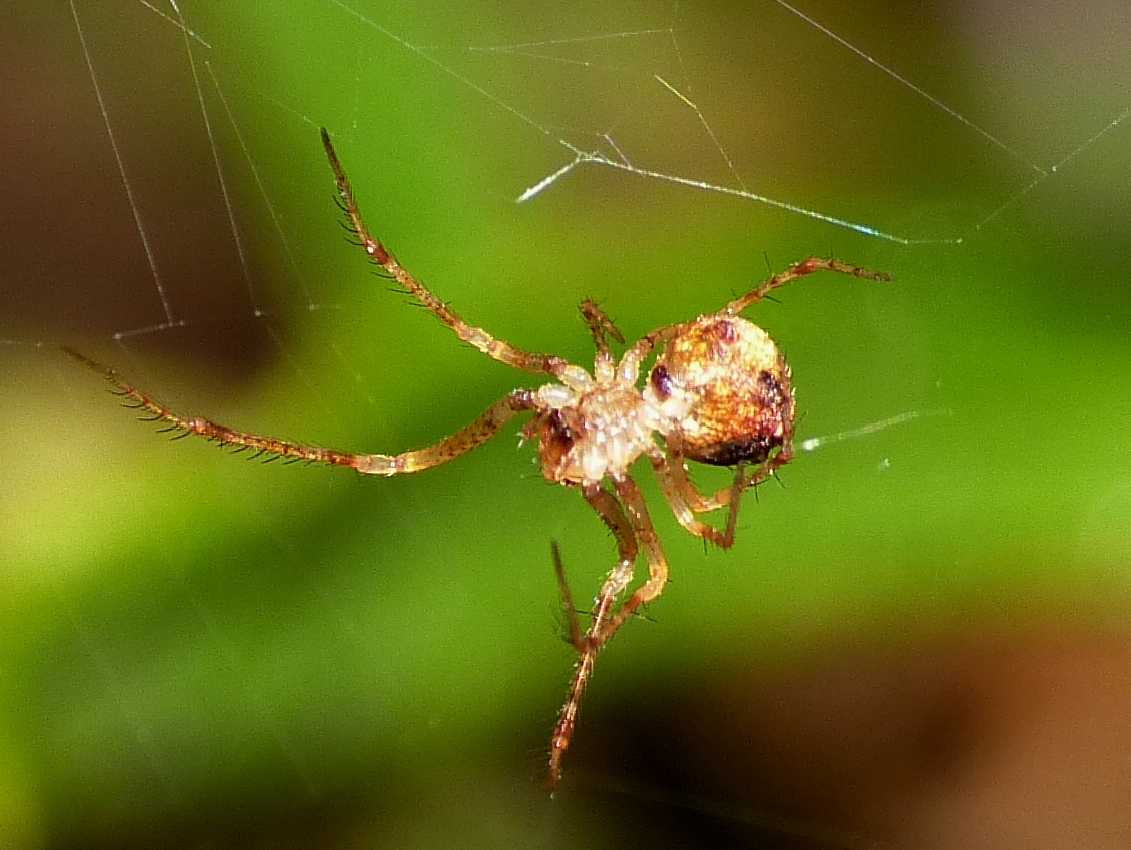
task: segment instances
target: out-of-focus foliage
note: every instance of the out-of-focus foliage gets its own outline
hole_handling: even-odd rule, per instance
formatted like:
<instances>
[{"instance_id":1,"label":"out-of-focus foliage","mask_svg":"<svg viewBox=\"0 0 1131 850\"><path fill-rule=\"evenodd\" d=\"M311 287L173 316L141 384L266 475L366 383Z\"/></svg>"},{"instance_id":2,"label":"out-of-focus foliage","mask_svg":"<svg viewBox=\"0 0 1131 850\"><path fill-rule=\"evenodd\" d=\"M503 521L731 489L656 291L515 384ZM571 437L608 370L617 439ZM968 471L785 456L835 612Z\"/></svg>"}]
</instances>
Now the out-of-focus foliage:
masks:
<instances>
[{"instance_id":1,"label":"out-of-focus foliage","mask_svg":"<svg viewBox=\"0 0 1131 850\"><path fill-rule=\"evenodd\" d=\"M710 789L624 768L585 739L634 754L665 750L649 721L705 680L758 683L760 672L836 655L843 644L910 650L932 635L1002 633L1044 622L1088 630L1124 609L1131 542L1131 379L1128 368L1131 147L1122 126L978 231L970 228L1036 174L772 4L679 11L677 56L665 41L657 55L709 119L751 189L914 237L966 237L962 245L901 246L724 196L582 167L529 205L512 199L571 156L552 139L579 137L558 125L603 106L595 88L556 88L588 71L545 55L616 65L617 48L632 53L609 131L676 173L734 182L690 109L654 116L629 94L650 61L625 38L591 57L544 45L491 65L470 63L467 48L669 25L670 9L605 10L584 27L554 6L515 9L356 3L363 20L334 2L186 5L198 76L235 210L252 292L240 269L180 32L138 2L95 8L76 0L95 71L175 313L188 327L109 342L111 333L163 320L69 12L45 7L18 13L34 37L8 57L23 96L1 94L22 130L4 142L11 192L15 296L0 336L49 344L4 347L0 425L0 844L7 846L615 846L662 837L689 810L775 835L774 823L744 821ZM406 264L472 320L524 346L588 360L590 345L574 304L596 296L630 337L716 307L766 273L815 252L894 272L890 287L828 277L808 280L755 311L792 360L805 436L833 434L909 410L932 415L803 456L745 506L734 551L709 553L679 530L641 469L674 573L668 593L602 655L559 801L539 791L543 749L573 661L563 642L547 542L559 540L579 599L595 590L614 557L607 535L575 494L547 485L509 434L447 468L404 480L366 480L339 471L252 465L189 439L170 446L117 409L98 381L49 351L57 341L84 346L163 399L238 427L348 448L388 451L423 445L458 428L513 385L538 382L480 357L375 277L343 239L315 126L330 127L370 222ZM1043 165L1057 160L1119 113L1102 87L1069 95L1048 62L1017 71L1022 41L994 46L960 31L994 9L940 8L938 21L877 2L844 17L831 3L823 19ZM434 58L546 127L549 136L432 63ZM796 847L837 844L814 828ZM427 49L407 50L372 23ZM736 741L757 734L733 717Z\"/></svg>"}]
</instances>

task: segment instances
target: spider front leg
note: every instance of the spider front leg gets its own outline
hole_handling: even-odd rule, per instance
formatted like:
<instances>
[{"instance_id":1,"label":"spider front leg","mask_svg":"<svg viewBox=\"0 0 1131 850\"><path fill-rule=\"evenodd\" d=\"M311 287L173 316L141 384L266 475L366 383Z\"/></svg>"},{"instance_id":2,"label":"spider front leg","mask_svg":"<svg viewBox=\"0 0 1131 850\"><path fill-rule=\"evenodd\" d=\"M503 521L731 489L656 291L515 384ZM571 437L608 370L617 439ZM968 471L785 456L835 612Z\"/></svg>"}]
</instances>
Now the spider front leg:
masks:
<instances>
[{"instance_id":1,"label":"spider front leg","mask_svg":"<svg viewBox=\"0 0 1131 850\"><path fill-rule=\"evenodd\" d=\"M105 366L72 349L64 347L66 353L101 375L114 386L117 394L132 401L134 407L148 411L152 420L169 422L168 430L180 432L180 436L198 436L222 446L236 446L238 451L253 450L255 454L300 461L350 467L361 473L388 476L419 471L446 463L486 442L512 417L535 406L533 394L530 390L515 390L495 403L464 429L427 448L394 455L353 453L318 447L236 430L204 418L179 414L166 405L122 379L114 369Z\"/></svg>"},{"instance_id":2,"label":"spider front leg","mask_svg":"<svg viewBox=\"0 0 1131 850\"><path fill-rule=\"evenodd\" d=\"M773 276L748 293L728 303L719 313L729 315L736 315L763 298L771 291L815 272L824 270L875 281L886 282L891 281L891 275L851 265L832 258L810 257Z\"/></svg>"},{"instance_id":3,"label":"spider front leg","mask_svg":"<svg viewBox=\"0 0 1131 850\"><path fill-rule=\"evenodd\" d=\"M606 639L601 636L616 601L631 582L638 552L637 540L632 525L614 496L598 485L585 485L583 495L613 534L618 546L618 562L606 579L595 601L590 627L582 638L557 548L552 549L564 606L570 619L571 640L580 655L575 668L567 700L562 708L551 738L549 765L549 782L551 789L560 781L562 760L571 742L584 692L593 671L597 655Z\"/></svg>"},{"instance_id":4,"label":"spider front leg","mask_svg":"<svg viewBox=\"0 0 1131 850\"><path fill-rule=\"evenodd\" d=\"M527 352L493 336L483 329L470 325L403 267L381 241L372 235L363 219L350 182L336 153L327 130L323 127L321 134L323 145L335 177L341 204L355 232L368 256L379 265L444 324L453 330L460 339L496 360L522 370L559 376L569 365L565 359L556 355Z\"/></svg>"},{"instance_id":5,"label":"spider front leg","mask_svg":"<svg viewBox=\"0 0 1131 850\"><path fill-rule=\"evenodd\" d=\"M773 276L748 293L730 302L713 315L720 316L734 316L761 300L771 291L815 272L825 270L865 279L886 282L892 280L891 275L855 266L830 258L810 257ZM653 352L684 332L696 323L682 323L662 327L643 336L623 355L621 363L640 364Z\"/></svg>"}]
</instances>

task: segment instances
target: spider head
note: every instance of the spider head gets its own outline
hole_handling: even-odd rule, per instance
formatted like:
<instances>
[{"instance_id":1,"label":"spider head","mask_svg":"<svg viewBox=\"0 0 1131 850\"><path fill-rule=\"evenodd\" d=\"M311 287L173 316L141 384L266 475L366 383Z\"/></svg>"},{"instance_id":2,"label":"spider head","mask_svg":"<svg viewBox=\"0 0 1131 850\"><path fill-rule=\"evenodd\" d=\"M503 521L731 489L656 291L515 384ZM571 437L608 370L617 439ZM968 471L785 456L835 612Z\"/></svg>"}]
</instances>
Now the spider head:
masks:
<instances>
[{"instance_id":1,"label":"spider head","mask_svg":"<svg viewBox=\"0 0 1131 850\"><path fill-rule=\"evenodd\" d=\"M599 483L607 474L616 478L625 474L634 461L653 446L652 433L656 427L657 415L633 384L612 374L604 381L592 377L575 367L561 377L572 385L546 384L535 392L537 414L526 427L524 437L538 440L540 460L544 476L549 480L565 484Z\"/></svg>"},{"instance_id":2,"label":"spider head","mask_svg":"<svg viewBox=\"0 0 1131 850\"><path fill-rule=\"evenodd\" d=\"M702 463L729 466L742 462L762 463L777 449L787 446L793 430L794 400L788 363L766 331L738 316L709 315L696 320L670 342L651 370L645 394L651 402L670 415L686 456Z\"/></svg>"}]
</instances>

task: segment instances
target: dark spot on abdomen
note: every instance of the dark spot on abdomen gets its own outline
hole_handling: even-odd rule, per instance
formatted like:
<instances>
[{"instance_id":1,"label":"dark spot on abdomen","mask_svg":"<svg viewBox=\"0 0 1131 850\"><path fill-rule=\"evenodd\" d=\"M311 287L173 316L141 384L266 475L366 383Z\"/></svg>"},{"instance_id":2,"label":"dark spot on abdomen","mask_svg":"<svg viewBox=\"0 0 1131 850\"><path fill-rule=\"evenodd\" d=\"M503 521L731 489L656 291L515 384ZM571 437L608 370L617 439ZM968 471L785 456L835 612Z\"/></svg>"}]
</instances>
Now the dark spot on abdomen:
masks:
<instances>
[{"instance_id":1,"label":"dark spot on abdomen","mask_svg":"<svg viewBox=\"0 0 1131 850\"><path fill-rule=\"evenodd\" d=\"M781 403L783 396L782 387L781 383L776 375L770 371L766 370L762 370L758 376L758 383L763 405L770 406L775 406Z\"/></svg>"},{"instance_id":2,"label":"dark spot on abdomen","mask_svg":"<svg viewBox=\"0 0 1131 850\"><path fill-rule=\"evenodd\" d=\"M739 463L747 463L760 464L767 460L774 449L779 447L784 443L780 437L757 436L752 438L730 441L687 453L689 458L703 463L720 466L733 466Z\"/></svg>"}]
</instances>

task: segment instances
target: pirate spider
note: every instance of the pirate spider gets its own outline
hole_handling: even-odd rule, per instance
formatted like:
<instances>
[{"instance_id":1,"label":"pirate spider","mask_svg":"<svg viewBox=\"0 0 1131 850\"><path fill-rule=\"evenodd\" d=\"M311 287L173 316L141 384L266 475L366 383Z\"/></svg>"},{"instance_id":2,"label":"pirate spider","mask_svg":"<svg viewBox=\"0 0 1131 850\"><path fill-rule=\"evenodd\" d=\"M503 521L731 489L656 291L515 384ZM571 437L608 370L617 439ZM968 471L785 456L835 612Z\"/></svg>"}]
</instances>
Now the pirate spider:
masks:
<instances>
[{"instance_id":1,"label":"pirate spider","mask_svg":"<svg viewBox=\"0 0 1131 850\"><path fill-rule=\"evenodd\" d=\"M579 491L614 536L619 556L596 597L588 629L582 632L556 544L551 549L562 601L569 617L570 639L578 654L571 685L552 735L548 768L551 788L559 782L563 757L570 745L582 698L599 652L629 619L663 592L670 570L640 490L628 471L641 456L648 458L675 518L689 533L727 549L733 544L741 492L768 479L793 457L794 398L789 363L766 332L739 314L781 286L820 270L880 281L891 280L889 275L814 256L794 265L712 313L651 331L615 358L610 341L625 344L620 330L592 300L583 301L579 309L597 347L593 373L554 354L527 352L468 323L411 274L368 229L327 131L322 129L322 142L336 181L339 205L369 258L463 340L490 357L515 368L554 378L536 389L514 389L462 430L431 446L394 455L343 452L235 430L201 417L183 416L121 378L118 373L69 348L66 352L110 380L117 392L183 437L192 435L259 455L350 467L363 474L388 476L421 471L449 462L484 443L517 413L533 413L520 435L536 442L544 478ZM699 491L688 477L687 460L736 469L733 483L710 496ZM617 602L631 584L641 544L648 562L649 576L618 608ZM697 519L697 514L729 509L723 530ZM657 356L641 388L642 367L653 353Z\"/></svg>"}]
</instances>

